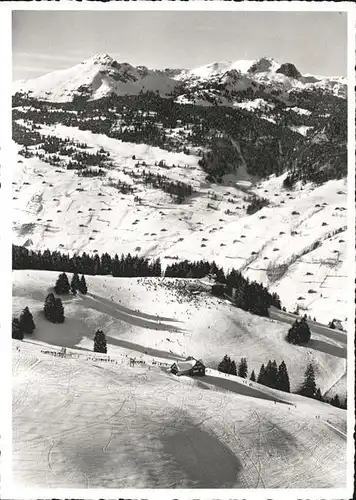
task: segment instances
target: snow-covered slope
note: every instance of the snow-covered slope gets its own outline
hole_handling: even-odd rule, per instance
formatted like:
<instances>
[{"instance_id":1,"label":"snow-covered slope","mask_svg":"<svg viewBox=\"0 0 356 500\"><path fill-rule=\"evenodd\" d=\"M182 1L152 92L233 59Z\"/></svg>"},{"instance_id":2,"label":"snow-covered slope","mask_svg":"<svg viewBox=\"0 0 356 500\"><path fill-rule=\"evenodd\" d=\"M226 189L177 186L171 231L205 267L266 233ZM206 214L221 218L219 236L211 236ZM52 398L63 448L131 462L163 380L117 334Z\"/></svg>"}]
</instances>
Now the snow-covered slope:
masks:
<instances>
[{"instance_id":1,"label":"snow-covered slope","mask_svg":"<svg viewBox=\"0 0 356 500\"><path fill-rule=\"evenodd\" d=\"M258 372L262 363L266 364L270 358L280 363L284 359L288 368L292 389L296 390L302 381L307 364L311 361L315 366L317 383L323 392L329 390L345 373L346 360L337 354L346 346L314 332L315 346L302 347L289 344L284 339L290 325L273 320L261 318L237 309L226 301L211 297L208 293L192 294L187 289L189 281L166 278L162 281L158 278L137 278L87 277L90 290L88 296L64 298L65 315L68 319L65 327L49 324L43 317L42 313L45 296L54 285L58 273L43 271L13 271L14 315L18 314L26 303L34 314L35 322L39 326L34 337L39 341L55 345L91 349L93 335L99 325L105 332L111 345L109 351L114 353L116 348L126 348L126 354L133 355L142 354L146 351L152 355L172 360L184 358L190 355L203 359L208 366L215 368L226 353L238 361L242 356L247 358L250 371ZM323 340L329 344L330 352L323 349Z\"/></svg>"},{"instance_id":2,"label":"snow-covered slope","mask_svg":"<svg viewBox=\"0 0 356 500\"><path fill-rule=\"evenodd\" d=\"M249 369L258 370L260 363L269 359L285 360L294 387L308 361L314 363L317 381L325 390L342 377L344 363L337 356L288 344L282 338L287 325L250 315L204 293L192 296L179 290L180 279L126 279L106 277L88 277L89 292L87 296L63 297L66 319L63 325L51 325L42 316L43 299L51 289L58 273L34 271L14 271L14 314L27 304L33 313L36 325L34 336L22 342L14 341L13 356L13 466L14 480L21 486L105 488L170 487L212 487L271 488L344 487L346 466L346 411L296 395L279 392L239 378L222 374L214 369L215 363L227 352L234 358L247 357ZM166 371L172 361L188 354L203 358L208 368L205 376L199 379L179 378ZM92 355L93 333L100 326L107 336L109 361L100 361L108 356ZM41 351L59 351L59 346L68 346L67 359L54 357ZM141 362L130 368L129 357Z\"/></svg>"},{"instance_id":3,"label":"snow-covered slope","mask_svg":"<svg viewBox=\"0 0 356 500\"><path fill-rule=\"evenodd\" d=\"M71 170L59 169L44 163L37 158L18 156L13 175L14 243L34 249L48 248L65 252L134 253L147 257L160 257L164 265L179 259L215 261L226 269L239 269L248 277L262 282L280 294L284 306L293 311L298 305L324 323L336 318L344 321L347 315L344 291L347 277L346 265L346 180L330 181L318 187L310 185L296 187L291 193L282 187L284 176L273 177L256 185L251 184L242 169L238 168L238 176L231 175L225 185L207 184L196 154L174 153L146 145L124 142L75 128L59 126L40 126L43 133L63 138L69 137L97 151L102 147L108 152L113 163L105 178L80 178ZM132 169L138 174L146 169L174 180L191 184L196 193L180 205L174 204L168 194L146 185L139 177L132 178L126 172ZM266 197L270 204L252 215L246 215L246 196ZM109 182L123 180L134 187L135 195L119 193ZM168 168L157 166L162 159L166 160ZM145 166L135 166L139 159ZM135 201L137 195L142 201Z\"/></svg>"},{"instance_id":4,"label":"snow-covered slope","mask_svg":"<svg viewBox=\"0 0 356 500\"><path fill-rule=\"evenodd\" d=\"M135 68L127 63L119 63L106 54L99 54L71 68L52 72L43 76L33 79L15 82L14 87L14 92L25 92L36 98L58 102L72 101L74 97L83 96L93 99L98 99L113 93L119 95L136 95L143 91L157 91L163 96L172 91L176 84L172 79L161 72L151 71L144 67Z\"/></svg>"}]
</instances>

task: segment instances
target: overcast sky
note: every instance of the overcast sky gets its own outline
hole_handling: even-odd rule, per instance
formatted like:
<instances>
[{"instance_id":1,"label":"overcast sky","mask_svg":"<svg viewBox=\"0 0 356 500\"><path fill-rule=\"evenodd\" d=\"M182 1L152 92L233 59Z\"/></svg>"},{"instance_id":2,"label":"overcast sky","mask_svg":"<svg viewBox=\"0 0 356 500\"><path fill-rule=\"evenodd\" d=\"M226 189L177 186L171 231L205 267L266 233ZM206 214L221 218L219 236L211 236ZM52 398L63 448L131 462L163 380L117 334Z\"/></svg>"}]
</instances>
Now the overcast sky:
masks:
<instances>
[{"instance_id":1,"label":"overcast sky","mask_svg":"<svg viewBox=\"0 0 356 500\"><path fill-rule=\"evenodd\" d=\"M254 59L265 56L272 57L280 62L292 62L301 72L329 76L345 76L347 72L347 17L345 13L329 12L200 12L158 11L142 12L122 11L13 11L13 79L33 78L57 69L67 68L98 53L107 53L119 61L156 68L176 67L189 68L223 60Z\"/></svg>"}]
</instances>

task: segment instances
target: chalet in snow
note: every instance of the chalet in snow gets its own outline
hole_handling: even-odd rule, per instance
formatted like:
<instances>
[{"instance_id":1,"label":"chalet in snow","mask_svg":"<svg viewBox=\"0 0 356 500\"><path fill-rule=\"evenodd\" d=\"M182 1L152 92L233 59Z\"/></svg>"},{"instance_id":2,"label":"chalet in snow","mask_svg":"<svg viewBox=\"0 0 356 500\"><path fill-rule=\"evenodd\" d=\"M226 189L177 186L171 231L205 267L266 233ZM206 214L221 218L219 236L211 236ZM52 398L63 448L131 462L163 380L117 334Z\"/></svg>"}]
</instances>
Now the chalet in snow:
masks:
<instances>
[{"instance_id":1,"label":"chalet in snow","mask_svg":"<svg viewBox=\"0 0 356 500\"><path fill-rule=\"evenodd\" d=\"M193 376L205 376L205 367L202 361L189 357L184 361L172 363L174 364L171 367L171 372L178 376L184 375Z\"/></svg>"}]
</instances>

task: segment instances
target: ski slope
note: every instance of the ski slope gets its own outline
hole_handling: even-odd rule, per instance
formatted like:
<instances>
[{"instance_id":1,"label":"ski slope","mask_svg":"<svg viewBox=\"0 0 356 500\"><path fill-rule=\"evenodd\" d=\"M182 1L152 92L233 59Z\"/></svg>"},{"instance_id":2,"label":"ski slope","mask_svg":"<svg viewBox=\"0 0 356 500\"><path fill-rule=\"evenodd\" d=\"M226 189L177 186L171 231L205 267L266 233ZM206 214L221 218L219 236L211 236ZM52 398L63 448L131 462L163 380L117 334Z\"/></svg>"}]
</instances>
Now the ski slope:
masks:
<instances>
[{"instance_id":1,"label":"ski slope","mask_svg":"<svg viewBox=\"0 0 356 500\"><path fill-rule=\"evenodd\" d=\"M213 364L227 351L232 357L247 356L249 369L257 369L257 360L273 358L286 360L292 383L299 368L311 360L306 349L289 345L281 339L286 325L253 316L203 294L190 299L176 292L176 280L172 280L168 289L160 285L161 279L123 279L104 277L88 277L89 293L87 297L63 297L66 319L64 325L53 325L44 319L41 312L44 297L50 290L57 273L29 271L14 271L14 314L27 303L34 315L36 330L32 338L13 342L13 475L17 485L32 487L138 488L273 488L344 487L346 480L346 411L293 394L283 393L240 378L217 372ZM171 363L184 354L203 357L207 367L206 376L199 379L174 376L167 371ZM331 385L337 372L343 370L343 360L315 351L312 358L319 383ZM108 356L92 353L94 331L99 327L103 329L108 338ZM44 353L59 351L59 346L67 346L67 358ZM137 359L134 367L129 366L129 357Z\"/></svg>"},{"instance_id":2,"label":"ski slope","mask_svg":"<svg viewBox=\"0 0 356 500\"><path fill-rule=\"evenodd\" d=\"M123 352L129 356L139 356L143 359L155 357L163 358L170 363L188 356L202 359L210 367L215 369L226 353L238 362L242 356L247 358L249 373L254 370L257 375L262 364L274 359L279 363L284 360L287 366L292 390L297 390L301 383L308 363L314 363L317 384L324 394L345 374L346 360L340 353L346 346L342 342L313 331L313 341L306 347L291 345L284 340L290 325L271 319L258 317L234 307L228 301L219 299L203 291L197 294L189 293L189 285L199 284L199 280L182 280L171 278L118 278L95 276L87 276L89 291L87 296L63 297L66 320L64 325L50 324L43 316L44 297L52 290L59 273L43 271L13 271L13 311L16 316L27 304L33 313L37 328L35 334L36 342L88 351L92 351L94 333L99 328L103 329L108 339L110 353ZM338 395L343 397L345 392Z\"/></svg>"},{"instance_id":3,"label":"ski slope","mask_svg":"<svg viewBox=\"0 0 356 500\"><path fill-rule=\"evenodd\" d=\"M26 342L20 344L20 351L13 350L15 371L13 396L14 446L13 472L16 483L21 486L103 488L276 488L345 487L346 453L344 411L314 401L302 402L301 398L289 396L297 406L239 393L246 386L240 381L230 381L231 388L225 389L214 385L214 372L199 380L178 378L155 366L129 367L125 357L108 363L78 358L53 358L40 352L37 346Z\"/></svg>"},{"instance_id":4,"label":"ski slope","mask_svg":"<svg viewBox=\"0 0 356 500\"><path fill-rule=\"evenodd\" d=\"M58 125L41 127L42 133L87 143L94 152L103 147L109 154L114 166L103 179L78 177L73 171L53 167L36 158L24 158L18 154L13 176L14 243L36 249L50 248L67 252L130 253L152 258L160 257L163 263L169 264L177 260L214 260L226 270L234 267L251 279L259 281L280 294L283 304L291 311L298 307L325 324L335 318L344 322L347 316L347 306L344 291L347 278L346 237L347 224L346 199L347 188L346 180L330 181L321 186L300 186L289 192L282 187L284 176L271 178L258 184L249 181L249 185L243 186L240 181L247 181L243 172L228 176L224 185L207 184L196 154L172 153L142 144L127 143L75 128ZM144 169L166 176L170 179L191 184L196 193L179 206L173 203L169 195L130 177L124 169L139 172ZM246 214L246 196L252 195L267 198L270 204L251 216ZM109 179L125 181L135 187L135 195L122 194L109 184ZM161 168L156 164L165 159L169 168ZM145 161L146 166L135 167L137 160ZM133 200L136 195L143 199L139 204ZM15 157L20 147L14 144Z\"/></svg>"}]
</instances>

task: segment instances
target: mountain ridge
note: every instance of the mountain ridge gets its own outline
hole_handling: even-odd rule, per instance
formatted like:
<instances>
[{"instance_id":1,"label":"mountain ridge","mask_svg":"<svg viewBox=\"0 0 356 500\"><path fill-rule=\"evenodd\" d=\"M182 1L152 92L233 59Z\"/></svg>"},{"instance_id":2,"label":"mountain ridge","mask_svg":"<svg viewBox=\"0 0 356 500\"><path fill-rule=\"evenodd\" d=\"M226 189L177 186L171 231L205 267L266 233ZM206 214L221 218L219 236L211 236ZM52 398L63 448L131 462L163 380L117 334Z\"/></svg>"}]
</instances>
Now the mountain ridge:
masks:
<instances>
[{"instance_id":1,"label":"mountain ridge","mask_svg":"<svg viewBox=\"0 0 356 500\"><path fill-rule=\"evenodd\" d=\"M286 96L290 90L301 90L315 87L320 88L327 93L345 95L346 79L342 77L319 77L311 75L303 76L291 62L280 63L271 58L263 57L259 59L215 62L191 69L182 69L168 68L164 70L150 69L142 65L135 67L125 62L120 63L109 55L105 53L95 55L67 69L60 69L33 79L15 81L13 86L14 92L29 93L33 97L56 102L69 102L79 95L89 99L99 99L110 94L123 95L136 95L144 91L153 91L164 97L172 96L184 98L186 92L198 94L201 89L201 85L208 83L219 84L237 92L249 90L265 90L269 93L276 89Z\"/></svg>"}]
</instances>

